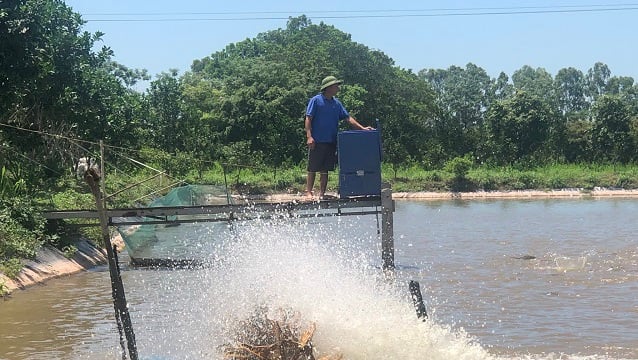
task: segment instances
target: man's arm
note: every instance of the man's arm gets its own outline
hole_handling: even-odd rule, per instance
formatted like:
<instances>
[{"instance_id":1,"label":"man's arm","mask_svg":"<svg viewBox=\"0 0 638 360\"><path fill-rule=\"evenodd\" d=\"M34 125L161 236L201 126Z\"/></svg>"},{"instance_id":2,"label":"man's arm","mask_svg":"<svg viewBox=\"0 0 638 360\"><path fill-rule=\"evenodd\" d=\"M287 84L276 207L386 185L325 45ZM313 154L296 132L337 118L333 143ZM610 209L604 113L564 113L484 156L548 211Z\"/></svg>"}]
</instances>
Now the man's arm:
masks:
<instances>
[{"instance_id":1,"label":"man's arm","mask_svg":"<svg viewBox=\"0 0 638 360\"><path fill-rule=\"evenodd\" d=\"M305 130L307 138L307 144L310 149L314 148L314 143L315 145L314 139L312 136L312 119L309 115L305 115Z\"/></svg>"},{"instance_id":2,"label":"man's arm","mask_svg":"<svg viewBox=\"0 0 638 360\"><path fill-rule=\"evenodd\" d=\"M351 116L348 119L348 123L353 127L360 130L374 130L374 128L370 126L365 126L365 127L362 125L355 119Z\"/></svg>"}]
</instances>

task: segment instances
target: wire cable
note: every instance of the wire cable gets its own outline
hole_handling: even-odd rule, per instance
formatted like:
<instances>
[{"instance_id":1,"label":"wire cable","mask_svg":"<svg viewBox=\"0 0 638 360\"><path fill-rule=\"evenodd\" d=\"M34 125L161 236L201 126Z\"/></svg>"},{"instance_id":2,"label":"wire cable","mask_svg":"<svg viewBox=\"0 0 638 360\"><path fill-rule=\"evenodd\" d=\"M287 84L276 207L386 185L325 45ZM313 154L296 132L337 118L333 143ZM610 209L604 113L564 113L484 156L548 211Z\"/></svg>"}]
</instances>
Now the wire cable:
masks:
<instances>
[{"instance_id":1,"label":"wire cable","mask_svg":"<svg viewBox=\"0 0 638 360\"><path fill-rule=\"evenodd\" d=\"M317 19L368 19L391 18L438 17L467 16L510 15L533 14L570 13L582 13L638 10L638 3L616 5L600 4L582 6L576 5L552 6L501 7L451 8L444 8L416 10L364 10L342 11L307 11L301 13L314 14ZM101 22L159 22L182 21L244 21L267 20L288 20L290 12L283 12L265 11L263 12L175 12L153 13L88 13L84 16L169 16L161 18L87 18L86 21ZM170 16L200 16L218 15L231 17L172 17ZM262 15L273 15L282 13L282 16L259 16ZM256 15L254 16L233 16L235 15ZM343 15L331 15L337 13Z\"/></svg>"},{"instance_id":2,"label":"wire cable","mask_svg":"<svg viewBox=\"0 0 638 360\"><path fill-rule=\"evenodd\" d=\"M69 142L91 156L97 156L94 152L81 145L82 144L99 145L99 142L89 141L70 137L57 134L53 134L38 130L28 129L8 124L0 123L0 125L17 130L55 138L65 140ZM177 183L184 182L184 180L178 180L162 171L154 168L120 153L114 150L116 149L134 151L138 151L134 149L130 149L114 146L108 146L104 146L110 148L112 152L135 164L135 165L144 167L158 173L163 173L170 179ZM40 163L16 151L11 151L20 156L35 164L59 175L63 175L63 174ZM134 178L118 168L111 162L106 161L103 163L115 169L129 178ZM147 197L157 192L157 189L142 184L145 189L152 192L144 196Z\"/></svg>"},{"instance_id":3,"label":"wire cable","mask_svg":"<svg viewBox=\"0 0 638 360\"><path fill-rule=\"evenodd\" d=\"M38 130L28 129L12 125L4 123L0 123L0 126L5 126L3 127L11 128L22 131L34 133L47 136L66 140L70 140L80 142L82 142L94 145L99 145L99 143L75 138L71 138L63 135L47 133L43 131Z\"/></svg>"},{"instance_id":4,"label":"wire cable","mask_svg":"<svg viewBox=\"0 0 638 360\"><path fill-rule=\"evenodd\" d=\"M20 153L9 147L5 146L2 146L6 149L8 149L13 153L18 156L23 158L36 165L40 167L48 170L58 175L64 175L58 171L47 166L33 159L32 159L25 155Z\"/></svg>"},{"instance_id":5,"label":"wire cable","mask_svg":"<svg viewBox=\"0 0 638 360\"><path fill-rule=\"evenodd\" d=\"M84 140L61 135L48 133L44 131L28 129L3 123L0 123L0 126L3 126L17 130L34 133L45 136L66 140L92 156L97 157L95 153L81 145L80 143L99 146L99 142ZM186 179L178 179L168 174L161 170L152 167L115 150L139 153L142 151L141 150L110 145L103 144L104 147L119 156L131 162L137 166L146 168L158 173L164 173L168 178L178 182L184 183ZM264 169L264 167L253 166L223 162L218 163L224 167L256 169ZM108 165L128 177L133 178L124 171L116 167L113 163L105 161L105 165ZM201 160L197 160L201 163L207 163L212 164L216 163L215 161ZM53 171L42 164L37 164ZM17 154L23 157L25 156L21 154ZM148 190L156 190L154 189L148 188ZM35 162L35 160L29 159L31 161Z\"/></svg>"},{"instance_id":6,"label":"wire cable","mask_svg":"<svg viewBox=\"0 0 638 360\"><path fill-rule=\"evenodd\" d=\"M405 12L426 12L449 11L474 11L497 10L511 10L534 9L573 9L586 8L609 7L631 7L638 6L638 3L622 3L618 4L599 4L577 5L560 5L538 6L519 6L497 7L478 7L456 8L441 8L419 9L382 9L360 10L328 10L306 11L238 11L214 12L151 12L129 13L86 13L83 15L100 16L149 16L194 15L248 15L271 14L281 14L283 15L292 13L315 14L324 14L337 13L341 14L348 13L382 13Z\"/></svg>"}]
</instances>

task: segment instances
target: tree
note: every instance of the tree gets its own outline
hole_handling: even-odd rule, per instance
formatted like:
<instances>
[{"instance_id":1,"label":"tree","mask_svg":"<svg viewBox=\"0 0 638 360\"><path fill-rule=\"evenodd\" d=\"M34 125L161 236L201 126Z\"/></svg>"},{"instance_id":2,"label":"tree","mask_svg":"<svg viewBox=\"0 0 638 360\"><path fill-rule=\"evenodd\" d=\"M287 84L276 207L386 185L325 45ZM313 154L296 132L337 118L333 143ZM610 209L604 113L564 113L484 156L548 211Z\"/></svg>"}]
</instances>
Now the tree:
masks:
<instances>
[{"instance_id":1,"label":"tree","mask_svg":"<svg viewBox=\"0 0 638 360\"><path fill-rule=\"evenodd\" d=\"M509 81L509 77L502 71L497 78L493 80L492 87L489 96L491 100L490 103L494 101L506 99L514 94L514 89L513 85Z\"/></svg>"},{"instance_id":2,"label":"tree","mask_svg":"<svg viewBox=\"0 0 638 360\"><path fill-rule=\"evenodd\" d=\"M306 154L302 120L308 99L318 92L321 79L331 74L346 81L339 96L363 125L374 125L377 118L383 122L384 138L390 142L402 139L402 145L417 156L423 153L423 135L430 123L433 96L429 86L409 72L395 67L392 60L384 54L352 41L351 36L323 23L315 26L304 16L290 19L286 28L258 34L255 38L229 45L225 49L193 63L188 85L197 88L200 81L211 86L211 96L215 96L218 101L203 101L207 108L195 104L194 113L209 117L211 136L226 145L242 142L244 148L248 145L251 153L258 154L269 165L304 162Z\"/></svg>"},{"instance_id":3,"label":"tree","mask_svg":"<svg viewBox=\"0 0 638 360\"><path fill-rule=\"evenodd\" d=\"M609 78L606 87L606 94L615 95L624 95L635 96L636 92L636 88L634 86L634 80L632 77L620 76L614 76Z\"/></svg>"},{"instance_id":4,"label":"tree","mask_svg":"<svg viewBox=\"0 0 638 360\"><path fill-rule=\"evenodd\" d=\"M177 70L173 69L168 72L164 72L158 75L157 79L151 82L148 92L148 99L150 107L149 119L147 120L150 132L150 143L170 153L174 153L177 149L184 149L185 141L185 134L189 124L185 122L182 110L182 99L181 82L178 76Z\"/></svg>"},{"instance_id":5,"label":"tree","mask_svg":"<svg viewBox=\"0 0 638 360\"><path fill-rule=\"evenodd\" d=\"M591 102L595 101L598 97L606 93L607 84L611 75L611 71L606 64L600 62L596 62L593 67L588 70L586 81L587 93L586 93L590 101Z\"/></svg>"},{"instance_id":6,"label":"tree","mask_svg":"<svg viewBox=\"0 0 638 360\"><path fill-rule=\"evenodd\" d=\"M592 129L593 125L591 121L583 119L576 119L566 123L565 134L565 145L563 148L563 152L567 161L571 163L584 163L591 162L595 159L592 149Z\"/></svg>"},{"instance_id":7,"label":"tree","mask_svg":"<svg viewBox=\"0 0 638 360\"><path fill-rule=\"evenodd\" d=\"M517 91L512 98L494 103L487 112L486 119L486 136L485 147L482 152L481 157L493 163L500 165L511 165L519 163L535 164L544 163L556 157L555 147L552 143L552 133L556 130L555 118L550 108L540 98L523 91Z\"/></svg>"},{"instance_id":8,"label":"tree","mask_svg":"<svg viewBox=\"0 0 638 360\"><path fill-rule=\"evenodd\" d=\"M433 69L419 72L419 76L430 84L437 94L437 103L443 112L437 122L440 142L447 148L451 157L463 155L475 149L480 138L480 132L483 128L484 114L491 101L494 88L493 83L485 71L470 62L465 69L455 66L450 67L446 70L437 70Z\"/></svg>"},{"instance_id":9,"label":"tree","mask_svg":"<svg viewBox=\"0 0 638 360\"><path fill-rule=\"evenodd\" d=\"M609 95L603 95L598 98L593 107L593 117L594 121L592 131L592 144L595 160L625 163L635 158L635 145L630 133L630 111L628 105L619 96Z\"/></svg>"},{"instance_id":10,"label":"tree","mask_svg":"<svg viewBox=\"0 0 638 360\"><path fill-rule=\"evenodd\" d=\"M434 96L429 85L420 79L414 74L395 67L392 72L386 75L389 79L386 88L389 92L382 97L384 106L380 112L381 127L384 145L384 160L396 166L409 164L413 161L429 164L433 163L439 165L441 161L435 148L436 140L434 130L434 123L436 108L433 101ZM387 112L385 115L381 111Z\"/></svg>"},{"instance_id":11,"label":"tree","mask_svg":"<svg viewBox=\"0 0 638 360\"><path fill-rule=\"evenodd\" d=\"M122 72L126 68L111 62L112 51L107 46L95 53L92 49L101 37L102 33L91 34L82 30L83 20L60 0L11 0L1 2L0 15L0 101L0 121L14 128L3 127L0 131L0 138L14 152L24 156L19 162L17 158L7 160L10 169L18 168L23 159L32 159L38 166L25 167L23 174L29 185L35 186L45 179L54 179L64 174L74 157L86 155L82 149L68 139L117 141L135 125L141 106L139 95L126 88L137 76L143 76L143 72ZM124 136L128 144L132 138ZM26 132L17 128L27 129L32 132Z\"/></svg>"},{"instance_id":12,"label":"tree","mask_svg":"<svg viewBox=\"0 0 638 360\"><path fill-rule=\"evenodd\" d=\"M554 80L554 85L557 96L558 108L561 113L567 116L579 113L587 109L588 105L585 96L585 86L586 80L584 74L579 70L571 67L559 70Z\"/></svg>"},{"instance_id":13,"label":"tree","mask_svg":"<svg viewBox=\"0 0 638 360\"><path fill-rule=\"evenodd\" d=\"M513 87L517 90L521 90L540 99L544 99L546 103L553 107L556 103L556 95L554 91L554 82L552 76L543 68L538 68L534 69L526 64L520 69L514 72L512 76Z\"/></svg>"}]
</instances>

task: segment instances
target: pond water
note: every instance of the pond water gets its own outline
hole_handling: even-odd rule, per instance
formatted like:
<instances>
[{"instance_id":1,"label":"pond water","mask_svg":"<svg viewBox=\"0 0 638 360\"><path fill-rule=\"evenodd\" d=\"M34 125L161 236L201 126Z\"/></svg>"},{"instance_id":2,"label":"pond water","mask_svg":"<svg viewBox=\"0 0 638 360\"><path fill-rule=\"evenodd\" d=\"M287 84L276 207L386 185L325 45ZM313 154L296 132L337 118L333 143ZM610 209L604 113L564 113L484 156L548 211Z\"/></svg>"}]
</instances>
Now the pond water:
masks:
<instances>
[{"instance_id":1,"label":"pond water","mask_svg":"<svg viewBox=\"0 0 638 360\"><path fill-rule=\"evenodd\" d=\"M638 199L549 199L545 200L397 201L394 216L395 260L397 270L393 279L382 274L377 218L373 215L323 218L249 221L228 225L200 223L162 229L162 237L188 239L193 254L206 255L212 267L198 270L156 270L123 268L122 275L141 359L220 359L237 330L237 324L262 307L274 316L282 309L296 312L304 324L316 324L313 343L319 354L343 354L346 359L638 359L638 221ZM122 359L107 268L99 269L60 279L17 293L0 305L0 359ZM419 280L429 318L424 322L418 320L408 292L408 280Z\"/></svg>"}]
</instances>

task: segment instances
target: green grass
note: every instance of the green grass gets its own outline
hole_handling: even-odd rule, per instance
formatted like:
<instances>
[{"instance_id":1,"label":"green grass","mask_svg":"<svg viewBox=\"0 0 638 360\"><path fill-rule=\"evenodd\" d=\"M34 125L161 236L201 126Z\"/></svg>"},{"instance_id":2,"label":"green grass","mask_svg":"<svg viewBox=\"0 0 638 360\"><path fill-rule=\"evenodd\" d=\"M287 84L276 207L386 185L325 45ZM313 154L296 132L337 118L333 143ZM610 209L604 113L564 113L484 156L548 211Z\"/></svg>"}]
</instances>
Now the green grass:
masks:
<instances>
[{"instance_id":1,"label":"green grass","mask_svg":"<svg viewBox=\"0 0 638 360\"><path fill-rule=\"evenodd\" d=\"M19 273L23 267L23 265L19 258L11 258L0 262L0 271L8 277L12 279L16 279Z\"/></svg>"},{"instance_id":2,"label":"green grass","mask_svg":"<svg viewBox=\"0 0 638 360\"><path fill-rule=\"evenodd\" d=\"M428 170L416 165L395 168L383 163L382 168L382 180L391 184L394 192L411 192L426 191L439 192L460 190L467 191L549 190L553 189L576 188L590 190L596 187L633 189L638 188L638 165L592 165L588 164L578 165L552 165L529 169L520 169L512 167L490 167L484 166L470 168L464 176L454 172L441 169ZM224 182L224 171L219 167L205 171L200 179L189 177L189 182L222 185L226 184L233 193L252 194L283 193L302 193L305 189L306 173L305 164L283 169L269 169L245 168L225 169L226 177ZM337 170L329 174L328 191L337 191L339 174ZM317 178L315 185L315 189L319 186Z\"/></svg>"},{"instance_id":3,"label":"green grass","mask_svg":"<svg viewBox=\"0 0 638 360\"><path fill-rule=\"evenodd\" d=\"M543 190L573 188L578 188L590 190L596 187L634 189L638 188L638 165L553 165L540 167L532 169L519 169L511 167L474 167L467 171L465 189L469 191ZM436 192L453 190L454 180L454 174L441 170L425 170L414 166L399 169L395 174L390 168L384 166L382 172L384 180L390 182L394 191L432 191Z\"/></svg>"},{"instance_id":4,"label":"green grass","mask_svg":"<svg viewBox=\"0 0 638 360\"><path fill-rule=\"evenodd\" d=\"M10 293L9 289L4 280L0 280L0 297L4 298L7 297Z\"/></svg>"}]
</instances>

